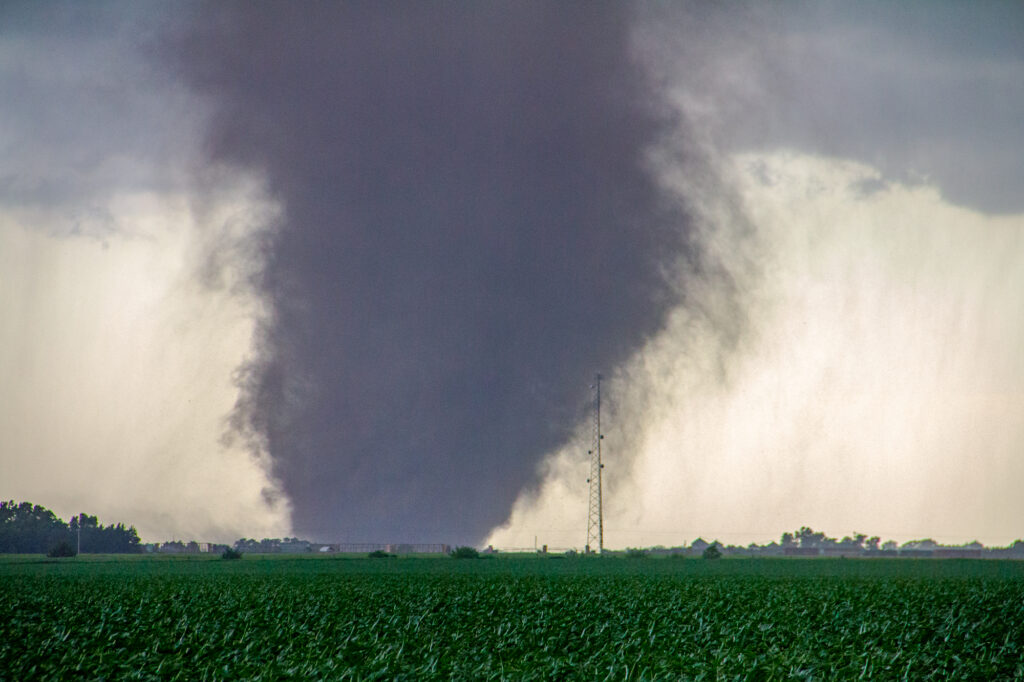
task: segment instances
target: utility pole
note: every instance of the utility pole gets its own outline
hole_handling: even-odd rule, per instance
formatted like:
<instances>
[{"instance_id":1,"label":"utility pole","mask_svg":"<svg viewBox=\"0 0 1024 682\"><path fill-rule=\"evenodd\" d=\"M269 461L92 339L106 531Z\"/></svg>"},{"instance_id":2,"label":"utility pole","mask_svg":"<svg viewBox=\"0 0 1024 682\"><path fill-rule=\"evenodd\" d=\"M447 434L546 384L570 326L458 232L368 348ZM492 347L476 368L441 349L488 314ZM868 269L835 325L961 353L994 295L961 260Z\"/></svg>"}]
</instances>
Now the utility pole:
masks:
<instances>
[{"instance_id":1,"label":"utility pole","mask_svg":"<svg viewBox=\"0 0 1024 682\"><path fill-rule=\"evenodd\" d=\"M603 438L600 421L600 403L601 399L600 388L602 375L598 372L594 386L592 449L587 452L590 457L590 476L587 480L589 485L588 523L585 553L589 555L593 550L599 553L603 552L603 520L602 497L602 474L603 464L601 460L601 442Z\"/></svg>"}]
</instances>

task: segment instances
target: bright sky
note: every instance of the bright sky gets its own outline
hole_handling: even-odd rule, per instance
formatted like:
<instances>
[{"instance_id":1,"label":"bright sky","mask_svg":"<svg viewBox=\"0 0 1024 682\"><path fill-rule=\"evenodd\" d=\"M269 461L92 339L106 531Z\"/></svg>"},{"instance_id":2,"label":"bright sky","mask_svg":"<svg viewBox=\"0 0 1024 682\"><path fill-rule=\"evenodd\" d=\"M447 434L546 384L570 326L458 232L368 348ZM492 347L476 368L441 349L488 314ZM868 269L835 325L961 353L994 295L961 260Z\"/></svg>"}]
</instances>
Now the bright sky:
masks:
<instances>
[{"instance_id":1,"label":"bright sky","mask_svg":"<svg viewBox=\"0 0 1024 682\"><path fill-rule=\"evenodd\" d=\"M65 518L80 511L96 513L108 523L125 518L136 525L145 539L235 538L239 528L262 536L279 536L288 529L285 504L268 505L262 491L275 492L264 463L253 459L241 443L223 444L225 420L238 396L231 377L250 347L259 302L224 289L211 289L196 283L193 261L204 231L183 201L161 196L115 197L110 215L133 230L131 239L66 238L49 235L11 219L0 221L0 305L9 324L0 326L0 383L18 391L5 391L0 426L4 439L0 476L17 498L50 505ZM248 209L250 197L240 196L240 205L221 207L211 221Z\"/></svg>"},{"instance_id":2,"label":"bright sky","mask_svg":"<svg viewBox=\"0 0 1024 682\"><path fill-rule=\"evenodd\" d=\"M605 385L605 413L606 546L687 545L700 535L730 543L765 542L805 525L839 536L862 532L900 541L928 537L944 542L1005 544L1018 536L1024 501L1018 493L1024 470L1024 355L1024 326L1018 293L1024 289L1024 215L990 217L946 203L933 187L894 184L865 195L880 177L877 170L859 163L783 152L732 156L732 186L739 188L746 222L730 225L724 211L710 217L709 248L721 251L737 293L723 297L715 277L675 314L668 328ZM521 498L507 528L496 530L488 542L500 547L532 547L535 535L543 545L579 547L585 538L587 429L576 443L553 458L540 495ZM742 315L750 331L734 346L715 319Z\"/></svg>"}]
</instances>

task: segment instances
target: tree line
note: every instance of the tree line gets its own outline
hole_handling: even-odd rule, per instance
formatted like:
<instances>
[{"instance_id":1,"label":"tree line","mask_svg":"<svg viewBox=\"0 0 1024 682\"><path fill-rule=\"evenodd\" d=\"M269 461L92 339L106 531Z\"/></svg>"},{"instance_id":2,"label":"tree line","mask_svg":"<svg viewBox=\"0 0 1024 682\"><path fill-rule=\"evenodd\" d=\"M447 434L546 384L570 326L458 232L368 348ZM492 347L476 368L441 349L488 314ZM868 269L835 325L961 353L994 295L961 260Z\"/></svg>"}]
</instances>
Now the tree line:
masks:
<instances>
[{"instance_id":1,"label":"tree line","mask_svg":"<svg viewBox=\"0 0 1024 682\"><path fill-rule=\"evenodd\" d=\"M79 513L66 523L47 508L28 502L17 502L11 500L0 502L0 553L47 553L62 545L77 549L84 553L136 553L141 551L139 535L133 525L126 527L123 523L105 525L99 524L97 517Z\"/></svg>"},{"instance_id":2,"label":"tree line","mask_svg":"<svg viewBox=\"0 0 1024 682\"><path fill-rule=\"evenodd\" d=\"M934 552L936 556L945 556L973 554L991 557L1004 557L1017 558L1024 557L1024 540L1019 539L1006 547L987 547L977 541L956 545L945 545L928 538L908 541L900 544L892 540L883 541L880 537L857 533L840 538L831 537L804 525L796 531L783 533L779 541L761 545L754 543L747 545L727 545L717 542L709 543L702 538L696 539L688 549L682 546L673 548L657 547L649 549L655 553L682 554L698 554L711 544L716 545L724 555L757 556L776 556L790 554L839 554L871 556L924 556Z\"/></svg>"}]
</instances>

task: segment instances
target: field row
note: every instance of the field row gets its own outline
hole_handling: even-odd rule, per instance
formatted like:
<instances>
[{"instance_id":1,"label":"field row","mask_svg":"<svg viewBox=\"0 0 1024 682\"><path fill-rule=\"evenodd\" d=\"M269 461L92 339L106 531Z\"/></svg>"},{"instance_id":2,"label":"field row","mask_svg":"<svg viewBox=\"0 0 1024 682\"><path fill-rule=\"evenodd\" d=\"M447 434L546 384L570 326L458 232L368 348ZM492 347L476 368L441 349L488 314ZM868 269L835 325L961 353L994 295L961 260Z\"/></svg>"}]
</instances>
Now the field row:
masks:
<instances>
[{"instance_id":1,"label":"field row","mask_svg":"<svg viewBox=\"0 0 1024 682\"><path fill-rule=\"evenodd\" d=\"M0 676L10 679L79 676L131 679L425 678L603 679L692 677L697 679L867 677L926 679L1024 677L1024 581L1008 578L957 579L727 576L445 574L426 572L319 575L228 574L216 575L7 575L0 588Z\"/></svg>"}]
</instances>

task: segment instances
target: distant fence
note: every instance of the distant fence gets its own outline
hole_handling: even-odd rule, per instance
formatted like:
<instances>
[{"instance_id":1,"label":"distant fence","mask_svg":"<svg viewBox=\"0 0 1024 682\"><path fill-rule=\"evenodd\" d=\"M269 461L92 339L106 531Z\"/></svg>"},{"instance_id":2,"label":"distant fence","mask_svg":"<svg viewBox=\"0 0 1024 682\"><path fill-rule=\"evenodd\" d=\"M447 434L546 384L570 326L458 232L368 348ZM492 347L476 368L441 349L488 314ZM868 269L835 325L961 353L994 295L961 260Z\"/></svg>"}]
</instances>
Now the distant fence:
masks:
<instances>
[{"instance_id":1,"label":"distant fence","mask_svg":"<svg viewBox=\"0 0 1024 682\"><path fill-rule=\"evenodd\" d=\"M402 543L398 544L392 543L340 543L330 545L331 550L342 553L368 553L376 551L381 551L393 554L449 554L452 546L446 544L430 543Z\"/></svg>"},{"instance_id":2,"label":"distant fence","mask_svg":"<svg viewBox=\"0 0 1024 682\"><path fill-rule=\"evenodd\" d=\"M449 545L440 543L312 543L301 541L262 546L243 547L243 551L256 554L267 553L307 553L314 552L359 553L363 554L378 551L401 555L412 554L449 554L453 548ZM189 542L191 543L171 542L167 543L149 543L141 547L144 552L155 553L185 554L204 553L221 553L230 546L221 544Z\"/></svg>"}]
</instances>

